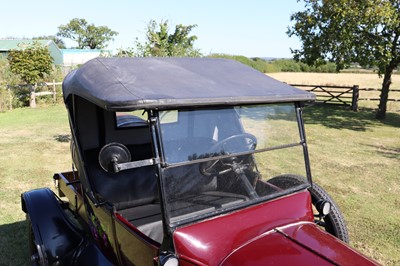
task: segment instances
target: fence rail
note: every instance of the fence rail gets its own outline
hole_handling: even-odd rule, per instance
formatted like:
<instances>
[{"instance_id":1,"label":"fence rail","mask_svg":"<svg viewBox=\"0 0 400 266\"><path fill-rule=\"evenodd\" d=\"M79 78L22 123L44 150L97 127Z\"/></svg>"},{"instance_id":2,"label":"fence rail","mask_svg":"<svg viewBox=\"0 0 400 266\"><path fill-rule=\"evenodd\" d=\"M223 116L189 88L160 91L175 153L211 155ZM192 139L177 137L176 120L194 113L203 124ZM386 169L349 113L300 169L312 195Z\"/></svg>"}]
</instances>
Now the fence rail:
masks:
<instances>
[{"instance_id":1,"label":"fence rail","mask_svg":"<svg viewBox=\"0 0 400 266\"><path fill-rule=\"evenodd\" d=\"M342 105L349 106L351 110L356 111L358 110L358 101L378 101L381 99L378 97L359 97L360 91L382 91L378 88L361 88L357 85L349 86L318 85L306 84L289 84L292 86L297 87L304 90L312 92L316 94L316 102L326 104L338 104ZM39 97L49 95L53 95L53 101L56 102L57 100L57 95L56 86L62 84L62 82L57 82L56 83L54 79L52 82L45 82L36 85L42 87L48 87L48 91L41 91L37 92L35 87L31 92L31 100L35 101L35 97ZM30 86L25 84L12 86L3 84L7 89L11 98L11 90ZM389 98L388 101L396 102L400 102L400 98ZM400 93L400 89L390 89L390 92ZM9 100L9 108L11 111L12 107L11 100ZM1 110L1 104L0 107Z\"/></svg>"},{"instance_id":2,"label":"fence rail","mask_svg":"<svg viewBox=\"0 0 400 266\"><path fill-rule=\"evenodd\" d=\"M356 111L358 110L359 85L347 86L316 85L304 84L289 84L292 86L300 88L307 88L304 90L312 92L316 94L316 102L324 104L330 103L331 104L339 104L349 106L351 110Z\"/></svg>"},{"instance_id":3,"label":"fence rail","mask_svg":"<svg viewBox=\"0 0 400 266\"><path fill-rule=\"evenodd\" d=\"M55 80L51 81L53 82L45 82L39 83L33 86L29 84L25 84L13 85L3 84L3 88L4 86L8 92L9 97L8 109L6 104L6 109L12 110L12 95L11 90L22 89L24 88L29 90L30 98L30 106L35 108L36 104L36 97L40 97L48 95L52 95L53 101L54 102L58 101L57 100L57 93L56 86L62 84L62 82L55 82ZM45 90L37 92L37 87L47 87L47 90Z\"/></svg>"},{"instance_id":4,"label":"fence rail","mask_svg":"<svg viewBox=\"0 0 400 266\"><path fill-rule=\"evenodd\" d=\"M359 97L359 99L357 100L364 101L378 101L381 99L379 98L363 97ZM375 88L360 88L359 91L381 91L381 89ZM391 101L396 102L400 102L400 98L396 99L397 98L390 98L386 101L390 102ZM400 92L400 89L390 89L390 92Z\"/></svg>"},{"instance_id":5,"label":"fence rail","mask_svg":"<svg viewBox=\"0 0 400 266\"><path fill-rule=\"evenodd\" d=\"M339 104L349 106L351 110L356 111L358 110L358 101L379 101L381 98L371 97L359 97L360 91L381 91L381 89L375 88L359 88L359 85L347 86L318 85L304 84L289 84L292 86L297 87L304 90L312 92L316 94L316 102L324 104ZM400 98L389 98L387 101L400 102ZM400 89L390 89L390 92L400 92Z\"/></svg>"}]
</instances>

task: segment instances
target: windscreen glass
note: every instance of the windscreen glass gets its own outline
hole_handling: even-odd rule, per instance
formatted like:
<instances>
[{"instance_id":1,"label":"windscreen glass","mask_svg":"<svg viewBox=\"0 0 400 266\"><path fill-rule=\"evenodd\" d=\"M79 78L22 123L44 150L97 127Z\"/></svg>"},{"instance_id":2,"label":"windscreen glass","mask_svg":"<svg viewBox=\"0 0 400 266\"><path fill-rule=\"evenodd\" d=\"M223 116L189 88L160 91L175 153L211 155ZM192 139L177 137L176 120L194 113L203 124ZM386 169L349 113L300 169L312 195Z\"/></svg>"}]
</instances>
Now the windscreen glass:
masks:
<instances>
[{"instance_id":1,"label":"windscreen glass","mask_svg":"<svg viewBox=\"0 0 400 266\"><path fill-rule=\"evenodd\" d=\"M173 110L160 112L160 121L163 156L167 167L163 168L163 190L167 200L166 207L170 224L174 225L195 219L200 219L225 210L242 206L269 199L304 188L308 184L302 176L306 176L305 169L303 148L301 142L294 103L274 105L240 106L223 108L192 110Z\"/></svg>"}]
</instances>

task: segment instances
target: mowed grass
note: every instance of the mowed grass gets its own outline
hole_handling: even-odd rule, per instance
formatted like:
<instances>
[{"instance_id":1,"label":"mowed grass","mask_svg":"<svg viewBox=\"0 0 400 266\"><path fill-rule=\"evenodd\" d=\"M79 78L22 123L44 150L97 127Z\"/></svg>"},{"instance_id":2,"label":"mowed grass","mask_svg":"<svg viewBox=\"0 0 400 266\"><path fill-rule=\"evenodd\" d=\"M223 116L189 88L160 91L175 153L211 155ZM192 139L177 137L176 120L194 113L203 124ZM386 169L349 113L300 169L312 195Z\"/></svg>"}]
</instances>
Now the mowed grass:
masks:
<instances>
[{"instance_id":1,"label":"mowed grass","mask_svg":"<svg viewBox=\"0 0 400 266\"><path fill-rule=\"evenodd\" d=\"M333 106L312 106L306 108L304 113L313 175L315 181L325 188L332 196L343 212L349 228L352 246L385 265L400 265L400 201L400 112L389 112L386 122L380 122L374 119L374 110L363 109L359 112L352 112L345 108ZM54 172L65 171L71 169L71 162L68 142L63 142L70 133L68 123L66 109L61 105L44 107L19 109L0 114L0 265L28 265L27 226L20 204L20 194L25 191L41 187L53 187L52 177Z\"/></svg>"},{"instance_id":2,"label":"mowed grass","mask_svg":"<svg viewBox=\"0 0 400 266\"><path fill-rule=\"evenodd\" d=\"M400 126L400 102L388 102L387 120L380 122L374 118L379 101L359 101L360 112L349 112L348 107L334 106L314 106L305 110L306 131L308 136L311 164L314 180L324 187L334 198L344 213L350 233L352 246L385 265L400 265ZM358 85L362 88L381 88L383 79L375 73L297 73L269 73L268 75L278 80L291 84L329 85L346 86ZM370 97L379 98L380 92L376 91L360 91L360 97ZM391 89L400 89L400 75L393 75ZM400 99L400 92L389 92L389 98Z\"/></svg>"},{"instance_id":3,"label":"mowed grass","mask_svg":"<svg viewBox=\"0 0 400 266\"><path fill-rule=\"evenodd\" d=\"M353 112L344 107L328 106L314 106L305 109L305 119L309 148L311 167L314 180L330 193L343 212L347 222L352 246L385 265L400 265L400 174L400 113L388 112L386 122L380 122L374 118L374 113L367 109L357 112Z\"/></svg>"},{"instance_id":4,"label":"mowed grass","mask_svg":"<svg viewBox=\"0 0 400 266\"><path fill-rule=\"evenodd\" d=\"M52 177L54 172L63 171L71 169L71 161L69 151L69 144L66 140L70 134L66 110L63 105L32 109L28 108L18 109L4 113L0 113L0 265L29 265L27 226L25 215L21 209L20 196L22 192L36 188L47 187L54 188Z\"/></svg>"}]
</instances>

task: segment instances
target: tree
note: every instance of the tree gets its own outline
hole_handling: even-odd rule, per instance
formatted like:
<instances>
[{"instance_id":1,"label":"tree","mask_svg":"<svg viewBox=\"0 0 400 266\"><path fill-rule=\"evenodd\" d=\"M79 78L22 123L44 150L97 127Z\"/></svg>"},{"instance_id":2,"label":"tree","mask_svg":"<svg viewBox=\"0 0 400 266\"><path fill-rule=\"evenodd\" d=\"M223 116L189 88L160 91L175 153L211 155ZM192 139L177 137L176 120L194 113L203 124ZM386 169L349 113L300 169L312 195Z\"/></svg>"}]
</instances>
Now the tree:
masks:
<instances>
[{"instance_id":1,"label":"tree","mask_svg":"<svg viewBox=\"0 0 400 266\"><path fill-rule=\"evenodd\" d=\"M51 40L56 44L59 49L65 49L66 47L66 46L63 40L60 38L56 36L52 35L44 35L42 36L34 37L31 39L36 40Z\"/></svg>"},{"instance_id":2,"label":"tree","mask_svg":"<svg viewBox=\"0 0 400 266\"><path fill-rule=\"evenodd\" d=\"M93 24L89 24L85 19L73 18L68 24L59 26L57 36L70 39L78 43L78 49L83 49L87 48L92 49L101 49L106 47L108 42L115 39L113 37L118 35L118 32L114 31L109 28L105 26L96 26Z\"/></svg>"},{"instance_id":3,"label":"tree","mask_svg":"<svg viewBox=\"0 0 400 266\"><path fill-rule=\"evenodd\" d=\"M383 120L386 114L387 102L393 71L400 65L400 2L396 0L328 0L323 1L313 0L304 0L305 10L293 14L290 19L296 23L287 31L289 36L298 36L302 43L302 49L292 50L295 59L311 64L320 64L326 59L335 63L338 71L348 66L352 63L358 63L363 66L377 67L380 75L384 74L378 110L376 117Z\"/></svg>"},{"instance_id":4,"label":"tree","mask_svg":"<svg viewBox=\"0 0 400 266\"><path fill-rule=\"evenodd\" d=\"M11 72L19 76L25 82L30 85L31 91L30 106L34 108L36 104L35 99L35 93L34 88L37 82L44 78L45 75L51 73L53 68L53 60L47 47L43 46L36 42L33 43L33 44L26 47L20 49L16 49L9 51L7 58L8 59Z\"/></svg>"},{"instance_id":5,"label":"tree","mask_svg":"<svg viewBox=\"0 0 400 266\"><path fill-rule=\"evenodd\" d=\"M185 26L181 24L176 25L174 33L169 33L168 21L162 21L157 24L155 20L151 20L148 25L146 31L146 40L143 44L136 41L136 52L132 52L132 48L121 52L120 54L141 56L170 57L168 56L181 57L185 56L192 57L196 57L201 56L200 51L194 47L194 43L197 39L196 35L189 36L190 32L198 25L191 25Z\"/></svg>"}]
</instances>

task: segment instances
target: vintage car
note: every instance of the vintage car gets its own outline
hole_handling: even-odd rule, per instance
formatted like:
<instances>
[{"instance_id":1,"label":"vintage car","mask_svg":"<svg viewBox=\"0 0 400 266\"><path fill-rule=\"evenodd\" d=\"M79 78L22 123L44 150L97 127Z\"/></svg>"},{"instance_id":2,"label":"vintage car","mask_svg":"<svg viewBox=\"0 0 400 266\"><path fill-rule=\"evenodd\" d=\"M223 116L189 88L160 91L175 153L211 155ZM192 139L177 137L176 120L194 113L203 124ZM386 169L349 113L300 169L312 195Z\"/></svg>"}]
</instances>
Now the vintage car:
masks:
<instances>
[{"instance_id":1,"label":"vintage car","mask_svg":"<svg viewBox=\"0 0 400 266\"><path fill-rule=\"evenodd\" d=\"M377 264L350 247L347 229L340 210L326 192L312 180L302 113L304 107L315 100L314 95L277 81L249 67L231 60L202 58L96 58L70 73L63 82L63 94L69 117L71 132L72 171L54 174L58 194L47 188L29 191L22 194L22 208L27 214L29 225L29 240L32 264L37 265L299 265L373 265Z\"/></svg>"}]
</instances>

